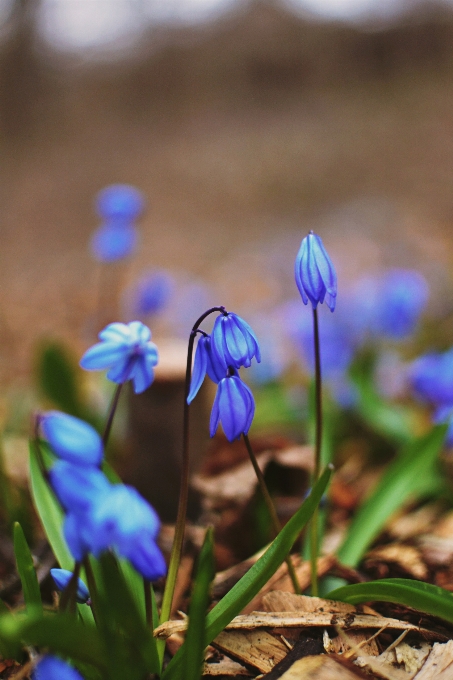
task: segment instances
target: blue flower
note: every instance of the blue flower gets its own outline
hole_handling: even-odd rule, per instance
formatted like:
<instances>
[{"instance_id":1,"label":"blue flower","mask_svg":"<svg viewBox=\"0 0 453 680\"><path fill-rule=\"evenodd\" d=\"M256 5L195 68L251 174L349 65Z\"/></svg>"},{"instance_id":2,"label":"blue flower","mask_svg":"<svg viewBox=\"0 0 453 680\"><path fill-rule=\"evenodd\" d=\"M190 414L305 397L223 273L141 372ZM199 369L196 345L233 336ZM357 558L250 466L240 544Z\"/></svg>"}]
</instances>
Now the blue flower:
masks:
<instances>
[{"instance_id":1,"label":"blue flower","mask_svg":"<svg viewBox=\"0 0 453 680\"><path fill-rule=\"evenodd\" d=\"M302 241L295 263L295 280L304 304L307 305L310 299L314 310L318 304L325 302L333 313L335 307L337 292L337 278L334 266L323 245L321 238L311 231Z\"/></svg>"},{"instance_id":2,"label":"blue flower","mask_svg":"<svg viewBox=\"0 0 453 680\"><path fill-rule=\"evenodd\" d=\"M99 466L103 457L103 447L101 438L92 426L77 418L57 411L50 411L40 417L40 424L42 432L54 453L59 457L71 463L78 465L84 465Z\"/></svg>"},{"instance_id":3,"label":"blue flower","mask_svg":"<svg viewBox=\"0 0 453 680\"><path fill-rule=\"evenodd\" d=\"M223 364L219 359L216 353L213 352L211 338L209 335L202 335L198 340L194 363L190 390L187 399L188 405L192 402L199 390L206 374L207 373L210 378L214 383L218 384L220 380L226 376L227 370Z\"/></svg>"},{"instance_id":4,"label":"blue flower","mask_svg":"<svg viewBox=\"0 0 453 680\"><path fill-rule=\"evenodd\" d=\"M254 356L259 363L261 359L259 347L257 339L253 331L247 323L240 317L233 313L220 314L215 321L212 333L212 348L225 370L230 367L238 369L242 366L249 367Z\"/></svg>"},{"instance_id":5,"label":"blue flower","mask_svg":"<svg viewBox=\"0 0 453 680\"><path fill-rule=\"evenodd\" d=\"M104 494L110 490L111 486L105 474L95 467L85 467L61 460L53 466L49 472L50 483L59 501L67 512L84 512L89 510L100 494Z\"/></svg>"},{"instance_id":6,"label":"blue flower","mask_svg":"<svg viewBox=\"0 0 453 680\"><path fill-rule=\"evenodd\" d=\"M413 362L409 369L408 374L409 383L416 397L423 401L439 406L444 406L453 404L453 348L447 352L441 353L434 353L423 355Z\"/></svg>"},{"instance_id":7,"label":"blue flower","mask_svg":"<svg viewBox=\"0 0 453 680\"><path fill-rule=\"evenodd\" d=\"M99 215L106 220L113 221L117 221L130 222L134 220L143 212L144 206L144 200L143 196L139 190L132 186L124 184L114 184L105 188L98 193L96 200L96 205Z\"/></svg>"},{"instance_id":8,"label":"blue flower","mask_svg":"<svg viewBox=\"0 0 453 680\"><path fill-rule=\"evenodd\" d=\"M50 655L46 655L40 659L32 674L33 680L83 680L82 675L74 668L60 658Z\"/></svg>"},{"instance_id":9,"label":"blue flower","mask_svg":"<svg viewBox=\"0 0 453 680\"><path fill-rule=\"evenodd\" d=\"M133 225L127 224L104 224L95 231L91 239L90 246L93 257L100 262L113 262L128 257L135 251L138 240L138 234L136 229Z\"/></svg>"},{"instance_id":10,"label":"blue flower","mask_svg":"<svg viewBox=\"0 0 453 680\"><path fill-rule=\"evenodd\" d=\"M54 568L49 571L52 577L58 590L63 591L68 585L73 575L71 571L57 568ZM82 604L87 602L89 600L90 596L88 589L84 582L79 577L77 588L77 602Z\"/></svg>"},{"instance_id":11,"label":"blue flower","mask_svg":"<svg viewBox=\"0 0 453 680\"><path fill-rule=\"evenodd\" d=\"M149 273L140 279L133 292L133 302L134 310L137 316L148 316L153 315L161 311L167 304L171 295L174 285L173 279L168 272L162 270Z\"/></svg>"},{"instance_id":12,"label":"blue flower","mask_svg":"<svg viewBox=\"0 0 453 680\"><path fill-rule=\"evenodd\" d=\"M231 375L219 381L216 395L212 409L210 421L210 437L214 436L218 427L219 422L221 421L225 435L230 442L239 438L243 434L247 434L251 425L254 416L255 406L253 395L251 391L245 383L236 375Z\"/></svg>"},{"instance_id":13,"label":"blue flower","mask_svg":"<svg viewBox=\"0 0 453 680\"><path fill-rule=\"evenodd\" d=\"M153 368L158 362L157 346L151 341L151 330L139 321L133 321L128 324L118 323L110 324L98 334L101 341L89 349L83 356L80 362L81 367L88 370L101 370L109 367L107 378L116 383L123 383L129 380L133 381L135 393L140 393L149 387L154 378Z\"/></svg>"},{"instance_id":14,"label":"blue flower","mask_svg":"<svg viewBox=\"0 0 453 680\"><path fill-rule=\"evenodd\" d=\"M448 423L448 427L445 440L445 446L449 448L453 447L453 404L449 404L451 405L441 407L434 413L432 421L436 424Z\"/></svg>"}]
</instances>

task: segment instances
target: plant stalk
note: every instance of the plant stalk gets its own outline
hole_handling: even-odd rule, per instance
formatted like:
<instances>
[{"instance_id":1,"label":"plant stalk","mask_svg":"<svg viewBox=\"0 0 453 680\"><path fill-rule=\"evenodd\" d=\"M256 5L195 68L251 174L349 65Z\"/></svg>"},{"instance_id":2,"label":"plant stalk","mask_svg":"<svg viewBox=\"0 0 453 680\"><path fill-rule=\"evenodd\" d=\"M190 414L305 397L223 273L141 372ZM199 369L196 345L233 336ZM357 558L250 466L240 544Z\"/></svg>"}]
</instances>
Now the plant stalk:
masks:
<instances>
[{"instance_id":1,"label":"plant stalk","mask_svg":"<svg viewBox=\"0 0 453 680\"><path fill-rule=\"evenodd\" d=\"M315 359L315 446L314 467L312 485L313 487L317 482L319 477L321 464L322 428L322 393L321 366L318 313L317 309L313 308L314 353ZM319 513L317 507L310 522L310 562L311 584L311 592L312 596L318 596L318 583L317 568L318 546L318 529Z\"/></svg>"},{"instance_id":2,"label":"plant stalk","mask_svg":"<svg viewBox=\"0 0 453 680\"><path fill-rule=\"evenodd\" d=\"M112 399L107 420L102 438L104 449L106 448L109 438L113 422L123 385L123 383L119 383L116 388Z\"/></svg>"},{"instance_id":3,"label":"plant stalk","mask_svg":"<svg viewBox=\"0 0 453 680\"><path fill-rule=\"evenodd\" d=\"M60 611L63 612L67 610L71 614L75 614L76 610L76 600L78 584L78 580L81 568L81 562L75 561L73 573L66 587L63 591L60 598L59 607Z\"/></svg>"}]
</instances>

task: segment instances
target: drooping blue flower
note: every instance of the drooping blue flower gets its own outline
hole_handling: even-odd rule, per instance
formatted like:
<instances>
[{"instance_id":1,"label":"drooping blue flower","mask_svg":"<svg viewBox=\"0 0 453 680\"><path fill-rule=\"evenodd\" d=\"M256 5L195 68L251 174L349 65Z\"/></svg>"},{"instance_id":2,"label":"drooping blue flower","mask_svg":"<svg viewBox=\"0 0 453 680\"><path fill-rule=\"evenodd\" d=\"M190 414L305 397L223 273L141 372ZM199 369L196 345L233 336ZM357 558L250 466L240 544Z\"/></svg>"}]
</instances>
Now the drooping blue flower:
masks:
<instances>
[{"instance_id":1,"label":"drooping blue flower","mask_svg":"<svg viewBox=\"0 0 453 680\"><path fill-rule=\"evenodd\" d=\"M158 270L147 274L138 281L133 292L133 299L132 303L134 312L137 316L150 316L156 314L166 307L171 295L174 287L174 281L172 276L167 272L163 270Z\"/></svg>"},{"instance_id":2,"label":"drooping blue flower","mask_svg":"<svg viewBox=\"0 0 453 680\"><path fill-rule=\"evenodd\" d=\"M448 406L453 404L453 349L443 353L432 353L424 355L415 360L409 368L408 373L409 384L416 397L422 401L438 406Z\"/></svg>"},{"instance_id":3,"label":"drooping blue flower","mask_svg":"<svg viewBox=\"0 0 453 680\"><path fill-rule=\"evenodd\" d=\"M199 390L206 374L207 373L210 378L214 383L218 384L220 380L226 376L227 370L224 365L219 359L217 354L213 352L212 345L211 336L207 335L203 335L198 338L197 350L196 348L190 390L187 399L188 405L192 402Z\"/></svg>"},{"instance_id":4,"label":"drooping blue flower","mask_svg":"<svg viewBox=\"0 0 453 680\"><path fill-rule=\"evenodd\" d=\"M52 655L46 655L40 659L40 660L34 669L32 675L33 680L83 680L83 678L79 671L71 666L66 662L59 658Z\"/></svg>"},{"instance_id":5,"label":"drooping blue flower","mask_svg":"<svg viewBox=\"0 0 453 680\"><path fill-rule=\"evenodd\" d=\"M131 224L108 224L101 225L94 233L91 239L90 246L93 257L100 262L113 262L130 256L136 249L138 241L138 233L136 228Z\"/></svg>"},{"instance_id":6,"label":"drooping blue flower","mask_svg":"<svg viewBox=\"0 0 453 680\"><path fill-rule=\"evenodd\" d=\"M96 205L98 213L104 220L113 221L130 222L136 219L143 211L145 202L142 193L136 188L130 185L124 184L114 184L106 187L97 194L96 201Z\"/></svg>"},{"instance_id":7,"label":"drooping blue flower","mask_svg":"<svg viewBox=\"0 0 453 680\"><path fill-rule=\"evenodd\" d=\"M139 321L133 321L128 324L118 323L110 324L98 334L101 342L88 349L79 363L85 370L101 370L109 367L107 378L116 383L122 383L132 379L135 393L140 393L149 387L154 378L154 368L158 362L158 354L156 345L151 340L151 330Z\"/></svg>"},{"instance_id":8,"label":"drooping blue flower","mask_svg":"<svg viewBox=\"0 0 453 680\"><path fill-rule=\"evenodd\" d=\"M311 231L302 241L295 263L295 280L305 306L310 301L314 309L325 300L332 313L335 308L337 292L337 278L335 269L325 248L320 237Z\"/></svg>"},{"instance_id":9,"label":"drooping blue flower","mask_svg":"<svg viewBox=\"0 0 453 680\"><path fill-rule=\"evenodd\" d=\"M210 421L210 437L214 436L218 427L219 422L221 422L226 437L231 442L239 438L243 434L247 434L251 425L254 416L255 406L253 395L249 387L240 379L238 375L231 375L219 381L215 399L213 404Z\"/></svg>"},{"instance_id":10,"label":"drooping blue flower","mask_svg":"<svg viewBox=\"0 0 453 680\"><path fill-rule=\"evenodd\" d=\"M49 472L50 483L59 501L67 512L84 512L89 510L97 499L99 495L106 493L110 490L111 485L104 473L96 467L91 467L76 465L67 461L60 460L53 466Z\"/></svg>"},{"instance_id":11,"label":"drooping blue flower","mask_svg":"<svg viewBox=\"0 0 453 680\"><path fill-rule=\"evenodd\" d=\"M68 585L73 575L71 571L57 568L54 568L49 571L52 577L58 590L63 591ZM76 598L78 602L82 604L87 602L89 600L90 596L88 589L84 582L79 577L78 581Z\"/></svg>"},{"instance_id":12,"label":"drooping blue flower","mask_svg":"<svg viewBox=\"0 0 453 680\"><path fill-rule=\"evenodd\" d=\"M212 333L212 347L213 351L217 356L220 363L224 366L225 370L231 367L238 369L243 366L249 367L254 356L259 363L261 360L260 352L257 339L251 327L240 317L233 313L227 313L218 315L215 321Z\"/></svg>"},{"instance_id":13,"label":"drooping blue flower","mask_svg":"<svg viewBox=\"0 0 453 680\"><path fill-rule=\"evenodd\" d=\"M56 411L50 411L40 416L40 424L42 432L54 453L59 457L71 463L78 465L84 465L99 466L103 457L103 447L101 438L91 425L75 417Z\"/></svg>"}]
</instances>

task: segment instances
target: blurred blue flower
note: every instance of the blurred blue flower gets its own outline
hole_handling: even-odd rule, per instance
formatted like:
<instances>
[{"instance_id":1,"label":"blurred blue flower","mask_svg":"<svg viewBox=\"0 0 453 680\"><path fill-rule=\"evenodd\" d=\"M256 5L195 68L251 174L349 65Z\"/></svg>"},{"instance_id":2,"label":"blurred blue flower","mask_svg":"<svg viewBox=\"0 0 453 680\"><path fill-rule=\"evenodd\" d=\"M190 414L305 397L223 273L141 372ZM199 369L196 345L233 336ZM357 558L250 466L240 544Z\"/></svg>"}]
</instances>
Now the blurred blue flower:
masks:
<instances>
[{"instance_id":1,"label":"blurred blue flower","mask_svg":"<svg viewBox=\"0 0 453 680\"><path fill-rule=\"evenodd\" d=\"M445 446L450 448L453 447L453 404L449 404L451 405L441 407L436 410L434 414L432 419L434 424L439 424L448 423L448 427L445 440Z\"/></svg>"},{"instance_id":2,"label":"blurred blue flower","mask_svg":"<svg viewBox=\"0 0 453 680\"><path fill-rule=\"evenodd\" d=\"M115 184L106 187L97 194L96 201L96 205L98 213L104 220L115 221L130 222L134 220L143 212L145 203L142 193L136 188L130 185L124 184Z\"/></svg>"},{"instance_id":3,"label":"blurred blue flower","mask_svg":"<svg viewBox=\"0 0 453 680\"><path fill-rule=\"evenodd\" d=\"M50 411L40 416L40 424L42 432L54 453L59 457L71 463L78 465L100 466L103 456L103 447L101 438L91 425L75 417L56 411Z\"/></svg>"},{"instance_id":4,"label":"blurred blue flower","mask_svg":"<svg viewBox=\"0 0 453 680\"><path fill-rule=\"evenodd\" d=\"M128 257L135 251L138 241L138 233L135 227L130 224L104 224L95 231L91 239L90 246L93 257L100 262L113 262Z\"/></svg>"},{"instance_id":5,"label":"blurred blue flower","mask_svg":"<svg viewBox=\"0 0 453 680\"><path fill-rule=\"evenodd\" d=\"M255 406L253 395L249 387L240 379L238 375L232 375L224 378L219 382L215 399L213 404L210 421L210 437L214 436L218 427L219 422L221 421L225 435L230 442L239 438L243 434L247 434L251 425L254 416Z\"/></svg>"},{"instance_id":6,"label":"blurred blue flower","mask_svg":"<svg viewBox=\"0 0 453 680\"><path fill-rule=\"evenodd\" d=\"M49 471L49 477L51 485L58 499L66 512L84 512L89 510L100 495L110 491L111 485L104 473L96 467L89 467L77 465L60 459Z\"/></svg>"},{"instance_id":7,"label":"blurred blue flower","mask_svg":"<svg viewBox=\"0 0 453 680\"><path fill-rule=\"evenodd\" d=\"M421 356L412 363L408 370L408 376L409 384L416 397L422 401L439 406L448 406L453 404L453 349L443 353L432 353Z\"/></svg>"},{"instance_id":8,"label":"blurred blue flower","mask_svg":"<svg viewBox=\"0 0 453 680\"><path fill-rule=\"evenodd\" d=\"M63 591L67 586L73 575L71 571L57 568L54 568L49 571L52 577L58 590ZM79 577L77 588L77 602L82 604L87 602L90 597L88 589L84 582Z\"/></svg>"},{"instance_id":9,"label":"blurred blue flower","mask_svg":"<svg viewBox=\"0 0 453 680\"><path fill-rule=\"evenodd\" d=\"M110 324L98 334L101 341L86 351L80 362L81 367L87 370L101 370L109 367L107 378L116 383L122 383L132 379L135 393L140 393L149 387L154 378L153 368L158 362L158 354L156 345L151 340L151 330L139 321L133 321L128 324L118 323Z\"/></svg>"},{"instance_id":10,"label":"blurred blue flower","mask_svg":"<svg viewBox=\"0 0 453 680\"><path fill-rule=\"evenodd\" d=\"M174 285L173 277L167 271L162 270L145 274L137 283L132 293L133 300L132 303L134 312L136 316L151 316L161 311L167 304L173 291Z\"/></svg>"},{"instance_id":11,"label":"blurred blue flower","mask_svg":"<svg viewBox=\"0 0 453 680\"><path fill-rule=\"evenodd\" d=\"M33 680L83 680L82 675L74 668L60 658L50 655L46 655L40 659L33 671L32 676Z\"/></svg>"},{"instance_id":12,"label":"blurred blue flower","mask_svg":"<svg viewBox=\"0 0 453 680\"><path fill-rule=\"evenodd\" d=\"M207 373L210 378L214 383L218 384L220 380L226 376L227 370L212 349L212 340L210 335L202 335L198 337L198 342L194 362L190 390L187 399L188 405L192 402L199 390L206 374Z\"/></svg>"},{"instance_id":13,"label":"blurred blue flower","mask_svg":"<svg viewBox=\"0 0 453 680\"><path fill-rule=\"evenodd\" d=\"M225 314L219 314L215 320L212 335L212 349L225 369L232 367L238 369L242 366L247 367L251 365L252 358L255 357L257 362L260 362L261 358L257 339L251 327L240 317L232 312Z\"/></svg>"},{"instance_id":14,"label":"blurred blue flower","mask_svg":"<svg viewBox=\"0 0 453 680\"><path fill-rule=\"evenodd\" d=\"M332 313L335 308L337 292L337 278L334 266L319 236L311 232L303 239L295 263L295 280L304 304L307 305L310 299L313 309L317 308L318 303L322 304L325 300Z\"/></svg>"}]
</instances>

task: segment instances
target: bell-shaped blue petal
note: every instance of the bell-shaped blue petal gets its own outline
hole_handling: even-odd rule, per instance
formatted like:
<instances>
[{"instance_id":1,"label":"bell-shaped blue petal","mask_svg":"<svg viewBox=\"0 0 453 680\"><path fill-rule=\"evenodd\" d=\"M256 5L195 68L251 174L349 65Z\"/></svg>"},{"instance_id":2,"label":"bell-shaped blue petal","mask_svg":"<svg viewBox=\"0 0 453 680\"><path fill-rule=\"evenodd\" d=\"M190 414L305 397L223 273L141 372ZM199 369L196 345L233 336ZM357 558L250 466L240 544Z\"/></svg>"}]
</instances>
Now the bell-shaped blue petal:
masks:
<instances>
[{"instance_id":1,"label":"bell-shaped blue petal","mask_svg":"<svg viewBox=\"0 0 453 680\"><path fill-rule=\"evenodd\" d=\"M99 466L103 457L103 447L101 438L91 425L75 417L56 411L50 411L41 416L40 422L42 432L54 453L61 458L75 464Z\"/></svg>"},{"instance_id":2,"label":"bell-shaped blue petal","mask_svg":"<svg viewBox=\"0 0 453 680\"><path fill-rule=\"evenodd\" d=\"M187 399L187 403L190 404L193 400L198 392L204 380L206 374L208 357L207 356L207 342L209 342L209 336L204 336L199 337L195 354L194 362L193 366L191 383L189 393Z\"/></svg>"},{"instance_id":3,"label":"bell-shaped blue petal","mask_svg":"<svg viewBox=\"0 0 453 680\"><path fill-rule=\"evenodd\" d=\"M159 548L152 538L143 536L142 540L130 542L124 545L122 550L119 551L122 556L129 560L139 574L149 581L155 581L166 574L167 568L165 560Z\"/></svg>"},{"instance_id":4,"label":"bell-shaped blue petal","mask_svg":"<svg viewBox=\"0 0 453 680\"><path fill-rule=\"evenodd\" d=\"M60 460L50 469L49 476L51 485L59 501L67 512L84 512L89 510L100 494L104 494L110 490L111 486L105 474L95 467L76 465L64 460Z\"/></svg>"},{"instance_id":5,"label":"bell-shaped blue petal","mask_svg":"<svg viewBox=\"0 0 453 680\"><path fill-rule=\"evenodd\" d=\"M46 655L40 659L33 671L32 676L32 680L83 680L83 678L79 671L71 666L66 662L59 658L51 655Z\"/></svg>"},{"instance_id":6,"label":"bell-shaped blue petal","mask_svg":"<svg viewBox=\"0 0 453 680\"><path fill-rule=\"evenodd\" d=\"M96 370L109 369L107 376L110 381L120 384L129 380L133 380L134 392L139 393L147 389L154 379L154 368L158 362L158 354L156 345L151 340L151 330L139 321L133 321L128 324L114 323L109 325L98 334L101 341L86 351L79 364L87 370Z\"/></svg>"},{"instance_id":7,"label":"bell-shaped blue petal","mask_svg":"<svg viewBox=\"0 0 453 680\"><path fill-rule=\"evenodd\" d=\"M76 561L81 562L89 553L93 552L92 541L94 534L91 530L91 524L90 522L91 516L88 511L87 513L70 513L66 515L63 525L63 534L68 547L73 557Z\"/></svg>"},{"instance_id":8,"label":"bell-shaped blue petal","mask_svg":"<svg viewBox=\"0 0 453 680\"><path fill-rule=\"evenodd\" d=\"M252 422L255 408L254 399L251 391L246 384L242 382L239 376L233 375L225 378L219 382L216 397L212 409L210 425L210 432L211 438L215 433L220 420L227 439L231 442L239 438L243 434L247 434Z\"/></svg>"},{"instance_id":9,"label":"bell-shaped blue petal","mask_svg":"<svg viewBox=\"0 0 453 680\"><path fill-rule=\"evenodd\" d=\"M320 237L311 231L302 241L295 263L295 280L304 304L311 302L314 309L325 300L332 313L335 307L337 292L337 279L335 270Z\"/></svg>"},{"instance_id":10,"label":"bell-shaped blue petal","mask_svg":"<svg viewBox=\"0 0 453 680\"><path fill-rule=\"evenodd\" d=\"M233 313L220 314L215 321L212 333L212 345L213 353L217 356L218 360L225 368L232 367L238 369L243 366L249 367L254 356L259 363L261 359L259 347L257 339L253 331L247 323L240 317Z\"/></svg>"},{"instance_id":11,"label":"bell-shaped blue petal","mask_svg":"<svg viewBox=\"0 0 453 680\"><path fill-rule=\"evenodd\" d=\"M72 572L64 569L54 568L49 571L52 577L58 590L63 591L68 585L73 575ZM89 600L90 596L88 589L84 582L79 577L77 588L77 602L82 604L87 602Z\"/></svg>"},{"instance_id":12,"label":"bell-shaped blue petal","mask_svg":"<svg viewBox=\"0 0 453 680\"><path fill-rule=\"evenodd\" d=\"M138 241L138 233L135 227L129 224L117 226L117 225L105 224L98 228L92 236L90 246L93 257L100 262L113 262L128 257L135 251Z\"/></svg>"},{"instance_id":13,"label":"bell-shaped blue petal","mask_svg":"<svg viewBox=\"0 0 453 680\"><path fill-rule=\"evenodd\" d=\"M98 193L96 200L96 206L99 215L106 220L131 221L137 218L143 212L144 206L144 199L142 193L136 188L130 185L124 184L115 184L106 187Z\"/></svg>"}]
</instances>

